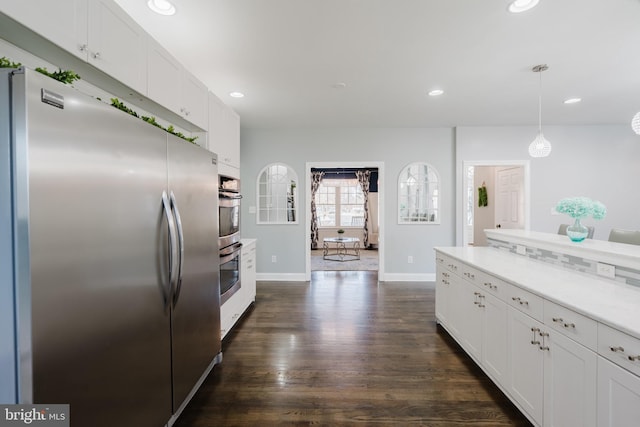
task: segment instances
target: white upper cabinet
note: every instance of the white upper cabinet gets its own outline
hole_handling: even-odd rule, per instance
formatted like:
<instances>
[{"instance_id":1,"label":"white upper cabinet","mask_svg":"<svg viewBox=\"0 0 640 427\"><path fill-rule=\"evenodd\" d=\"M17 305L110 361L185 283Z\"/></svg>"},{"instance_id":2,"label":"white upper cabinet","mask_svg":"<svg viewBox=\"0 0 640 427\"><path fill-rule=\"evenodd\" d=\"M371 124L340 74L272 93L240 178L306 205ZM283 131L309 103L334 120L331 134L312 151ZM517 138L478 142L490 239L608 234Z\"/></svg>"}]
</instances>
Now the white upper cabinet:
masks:
<instances>
[{"instance_id":1,"label":"white upper cabinet","mask_svg":"<svg viewBox=\"0 0 640 427\"><path fill-rule=\"evenodd\" d=\"M205 130L208 130L208 88L198 79L183 68L181 80L182 88L182 104L180 113L184 118Z\"/></svg>"},{"instance_id":2,"label":"white upper cabinet","mask_svg":"<svg viewBox=\"0 0 640 427\"><path fill-rule=\"evenodd\" d=\"M218 162L236 168L240 169L240 119L236 112L225 104L214 94L209 92L209 121L208 146L209 150L218 154Z\"/></svg>"},{"instance_id":3,"label":"white upper cabinet","mask_svg":"<svg viewBox=\"0 0 640 427\"><path fill-rule=\"evenodd\" d=\"M30 1L0 0L0 11L49 40L60 47L84 60L88 60L88 0L60 0L54 1L48 0Z\"/></svg>"},{"instance_id":4,"label":"white upper cabinet","mask_svg":"<svg viewBox=\"0 0 640 427\"><path fill-rule=\"evenodd\" d=\"M189 121L204 130L208 130L208 89L203 83L190 73L165 49L150 37L148 41L147 59L148 69L147 92L148 97Z\"/></svg>"},{"instance_id":5,"label":"white upper cabinet","mask_svg":"<svg viewBox=\"0 0 640 427\"><path fill-rule=\"evenodd\" d=\"M147 95L147 65L146 48L148 36L144 30L116 4L111 0L89 0L89 15L88 36L89 63L142 94Z\"/></svg>"},{"instance_id":6,"label":"white upper cabinet","mask_svg":"<svg viewBox=\"0 0 640 427\"><path fill-rule=\"evenodd\" d=\"M151 99L167 108L175 113L179 113L181 106L181 86L180 82L182 71L182 66L171 54L154 40L150 38L148 45L148 65L147 96Z\"/></svg>"}]
</instances>

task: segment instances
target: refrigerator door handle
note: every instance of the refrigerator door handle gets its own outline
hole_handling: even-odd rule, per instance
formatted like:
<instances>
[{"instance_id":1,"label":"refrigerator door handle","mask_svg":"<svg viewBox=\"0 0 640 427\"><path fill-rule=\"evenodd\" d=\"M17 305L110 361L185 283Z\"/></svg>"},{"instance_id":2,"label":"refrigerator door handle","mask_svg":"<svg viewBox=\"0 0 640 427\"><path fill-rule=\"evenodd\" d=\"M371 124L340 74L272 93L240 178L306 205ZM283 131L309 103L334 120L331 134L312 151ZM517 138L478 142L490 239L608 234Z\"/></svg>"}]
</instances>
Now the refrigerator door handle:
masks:
<instances>
[{"instance_id":1,"label":"refrigerator door handle","mask_svg":"<svg viewBox=\"0 0 640 427\"><path fill-rule=\"evenodd\" d=\"M184 257L184 239L183 228L181 218L175 197L174 193L172 191L170 197L171 205L175 218L177 227L178 241L178 252L179 258L177 274L176 279L176 286L173 298L173 307L177 304L181 288L183 275Z\"/></svg>"},{"instance_id":2,"label":"refrigerator door handle","mask_svg":"<svg viewBox=\"0 0 640 427\"><path fill-rule=\"evenodd\" d=\"M164 294L165 300L165 308L166 310L172 299L175 277L178 267L178 254L176 238L176 227L173 215L172 214L171 204L166 191L163 191L162 195L162 199L164 211L167 220L169 232L169 279L168 288Z\"/></svg>"}]
</instances>

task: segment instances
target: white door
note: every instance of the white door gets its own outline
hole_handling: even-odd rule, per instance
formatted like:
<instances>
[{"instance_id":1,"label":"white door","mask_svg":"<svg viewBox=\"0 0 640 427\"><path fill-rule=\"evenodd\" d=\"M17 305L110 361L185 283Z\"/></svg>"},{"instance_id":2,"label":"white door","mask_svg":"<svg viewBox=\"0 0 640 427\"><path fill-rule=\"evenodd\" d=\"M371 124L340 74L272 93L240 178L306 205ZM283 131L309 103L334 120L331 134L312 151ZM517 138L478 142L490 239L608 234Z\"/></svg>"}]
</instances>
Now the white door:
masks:
<instances>
[{"instance_id":1,"label":"white door","mask_svg":"<svg viewBox=\"0 0 640 427\"><path fill-rule=\"evenodd\" d=\"M509 167L511 168L498 169L496 173L496 228L519 229L524 229L524 176L522 167Z\"/></svg>"}]
</instances>

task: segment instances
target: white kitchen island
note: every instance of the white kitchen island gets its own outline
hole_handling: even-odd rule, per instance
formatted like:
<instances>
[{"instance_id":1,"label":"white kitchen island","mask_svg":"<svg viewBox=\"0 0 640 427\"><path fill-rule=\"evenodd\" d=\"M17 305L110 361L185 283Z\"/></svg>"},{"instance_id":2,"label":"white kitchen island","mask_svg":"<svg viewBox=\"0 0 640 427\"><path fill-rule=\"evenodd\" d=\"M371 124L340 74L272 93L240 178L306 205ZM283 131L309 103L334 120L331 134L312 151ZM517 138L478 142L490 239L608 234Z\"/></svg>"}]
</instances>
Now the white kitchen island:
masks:
<instances>
[{"instance_id":1,"label":"white kitchen island","mask_svg":"<svg viewBox=\"0 0 640 427\"><path fill-rule=\"evenodd\" d=\"M633 426L640 420L640 287L636 286L640 264L640 247L591 240L587 245L571 243L566 236L512 230L492 230L487 232L491 247L463 247L437 248L436 319L487 374L536 426ZM605 273L618 275L611 279L596 275L597 263L608 262Z\"/></svg>"}]
</instances>

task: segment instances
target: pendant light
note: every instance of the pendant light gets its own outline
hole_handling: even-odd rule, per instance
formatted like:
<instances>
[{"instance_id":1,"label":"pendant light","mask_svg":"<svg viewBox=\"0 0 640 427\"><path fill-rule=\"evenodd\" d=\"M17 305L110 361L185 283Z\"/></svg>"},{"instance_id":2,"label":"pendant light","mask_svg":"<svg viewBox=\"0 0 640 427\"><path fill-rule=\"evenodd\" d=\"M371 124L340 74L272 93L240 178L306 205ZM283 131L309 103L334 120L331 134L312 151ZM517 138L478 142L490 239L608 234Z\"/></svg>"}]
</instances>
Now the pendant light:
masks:
<instances>
[{"instance_id":1,"label":"pendant light","mask_svg":"<svg viewBox=\"0 0 640 427\"><path fill-rule=\"evenodd\" d=\"M532 71L538 73L540 77L539 90L539 129L537 137L534 140L529 146L529 153L531 157L547 157L551 151L551 146L550 141L546 140L542 132L542 113L541 115L542 108L541 104L542 96L542 72L547 70L548 66L544 64L533 66Z\"/></svg>"},{"instance_id":2,"label":"pendant light","mask_svg":"<svg viewBox=\"0 0 640 427\"><path fill-rule=\"evenodd\" d=\"M636 113L631 122L631 126L633 130L636 134L640 135L640 112Z\"/></svg>"}]
</instances>

